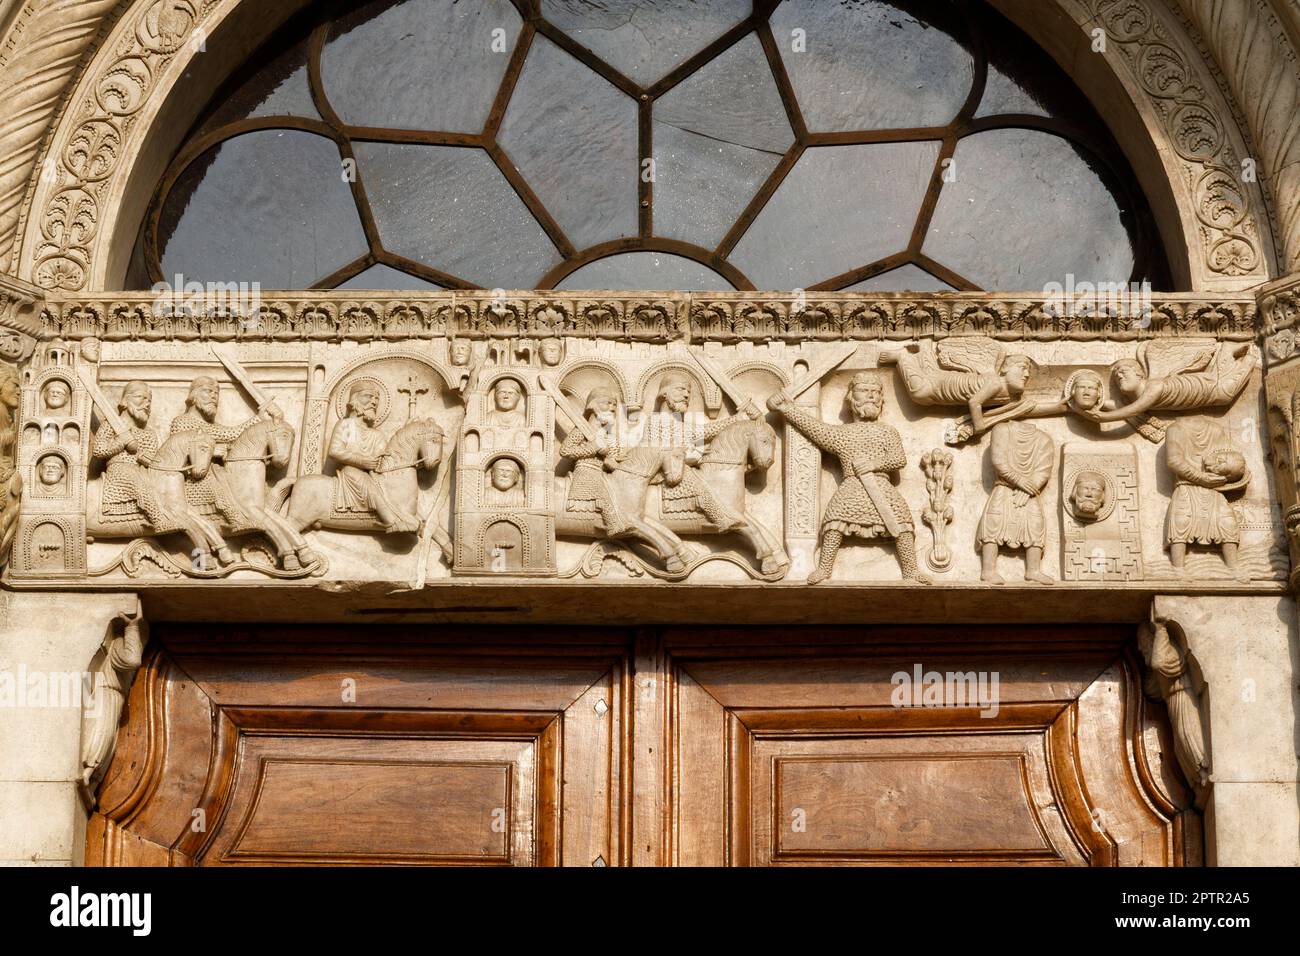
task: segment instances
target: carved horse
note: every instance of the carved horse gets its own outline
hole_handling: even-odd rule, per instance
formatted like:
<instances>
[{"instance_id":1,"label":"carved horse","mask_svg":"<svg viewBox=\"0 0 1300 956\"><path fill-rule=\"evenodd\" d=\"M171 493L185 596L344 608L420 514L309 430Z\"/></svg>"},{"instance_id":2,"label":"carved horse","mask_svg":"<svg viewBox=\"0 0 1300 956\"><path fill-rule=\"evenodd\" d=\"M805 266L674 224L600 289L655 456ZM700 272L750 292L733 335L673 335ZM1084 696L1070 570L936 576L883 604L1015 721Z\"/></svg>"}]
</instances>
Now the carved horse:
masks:
<instances>
[{"instance_id":1,"label":"carved horse","mask_svg":"<svg viewBox=\"0 0 1300 956\"><path fill-rule=\"evenodd\" d=\"M711 440L699 464L701 477L720 503L741 517L742 523L729 530L743 536L752 547L763 574L776 574L788 569L790 562L781 539L746 511L745 475L753 469L765 471L775 462L776 432L770 425L761 420L746 420L729 425ZM713 534L724 533L698 513L679 514L663 513L660 518L666 527L678 533Z\"/></svg>"},{"instance_id":2,"label":"carved horse","mask_svg":"<svg viewBox=\"0 0 1300 956\"><path fill-rule=\"evenodd\" d=\"M685 466L683 450L643 446L637 446L627 450L617 462L611 462L605 476L606 487L627 527L623 532L613 535L606 533L594 514L576 514L568 511L562 501L556 509L556 533L586 538L609 539L639 539L653 548L670 573L684 572L692 556L679 537L660 522L646 513L648 492L652 481L658 478L674 485L680 480Z\"/></svg>"},{"instance_id":3,"label":"carved horse","mask_svg":"<svg viewBox=\"0 0 1300 956\"><path fill-rule=\"evenodd\" d=\"M248 517L251 528L222 527L223 533L238 534L251 530L260 530L274 543L284 571L297 571L318 561L318 556L310 549L298 530L272 507L268 507L269 490L266 478L268 467L283 468L288 463L294 445L295 433L292 427L281 421L267 420L248 427L229 446L225 456L222 476L233 496Z\"/></svg>"},{"instance_id":4,"label":"carved horse","mask_svg":"<svg viewBox=\"0 0 1300 956\"><path fill-rule=\"evenodd\" d=\"M380 458L380 465L373 474L390 504L411 527L419 528L417 503L419 488L417 470L433 470L441 462L443 432L432 419L413 419L398 429L388 441ZM301 476L280 486L270 507L278 511L296 531L323 528L362 531L387 531L373 513L355 513L337 512L334 507L337 484L343 480L337 475L316 474Z\"/></svg>"},{"instance_id":5,"label":"carved horse","mask_svg":"<svg viewBox=\"0 0 1300 956\"><path fill-rule=\"evenodd\" d=\"M607 486L629 530L612 537L640 539L654 548L669 573L684 572L692 557L678 533L709 534L724 533L695 511L684 515L649 514L648 491L657 478L670 486L680 481L685 466L683 449L638 446L628 450L606 475ZM741 524L732 529L746 538L753 547L764 574L777 574L789 567L789 559L780 540L745 510L744 475L753 468L766 469L774 463L776 435L771 426L761 421L743 421L727 427L713 439L700 462L700 475L719 501L741 517ZM597 525L595 516L569 514L562 503L557 510L557 533L585 537L608 538Z\"/></svg>"},{"instance_id":6,"label":"carved horse","mask_svg":"<svg viewBox=\"0 0 1300 956\"><path fill-rule=\"evenodd\" d=\"M194 433L171 435L159 449L145 474L153 490L156 503L165 520L159 525L154 525L140 512L118 516L102 515L103 479L87 483L87 535L92 538L110 539L152 537L180 532L190 539L198 567L208 568L214 549L221 564L230 564L235 560L216 526L205 517L192 511L185 497L186 476L201 479L207 475L212 462L213 443L205 437Z\"/></svg>"}]
</instances>

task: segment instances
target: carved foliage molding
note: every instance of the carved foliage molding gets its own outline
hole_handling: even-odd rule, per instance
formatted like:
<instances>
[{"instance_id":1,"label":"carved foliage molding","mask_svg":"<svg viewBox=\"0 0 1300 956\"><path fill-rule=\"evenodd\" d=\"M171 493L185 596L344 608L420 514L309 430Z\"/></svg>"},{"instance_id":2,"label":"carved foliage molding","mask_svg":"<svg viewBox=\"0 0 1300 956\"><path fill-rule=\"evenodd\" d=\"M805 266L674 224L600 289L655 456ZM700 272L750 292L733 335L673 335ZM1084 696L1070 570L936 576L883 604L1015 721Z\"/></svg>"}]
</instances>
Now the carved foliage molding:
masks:
<instances>
[{"instance_id":1,"label":"carved foliage molding","mask_svg":"<svg viewBox=\"0 0 1300 956\"><path fill-rule=\"evenodd\" d=\"M1044 297L1012 298L981 293L953 293L925 296L907 294L825 293L814 296L740 293L639 295L547 292L494 295L485 292L409 293L302 292L273 294L241 311L197 297L180 303L139 293L50 294L42 317L45 336L67 339L170 341L198 340L268 342L353 340L360 341L458 337L495 339L573 337L654 343L687 338L692 342L898 340L978 334L1002 341L1127 341L1186 336L1245 342L1256 338L1256 302L1251 295L1204 296L1181 293L1153 293L1145 305L1136 297L1120 297L1110 306L1103 295L1079 308Z\"/></svg>"},{"instance_id":2,"label":"carved foliage molding","mask_svg":"<svg viewBox=\"0 0 1300 956\"><path fill-rule=\"evenodd\" d=\"M1208 69L1194 58L1188 39L1176 36L1177 28L1163 19L1155 4L1142 0L1077 0L1077 4L1106 32L1107 39L1119 49L1133 79L1163 127L1165 142L1177 158L1182 172L1181 192L1189 198L1199 242L1187 241L1201 250L1193 266L1194 281L1270 276L1269 261L1272 252L1262 198L1256 184L1244 182L1241 152L1231 132L1235 124L1218 96Z\"/></svg>"}]
</instances>

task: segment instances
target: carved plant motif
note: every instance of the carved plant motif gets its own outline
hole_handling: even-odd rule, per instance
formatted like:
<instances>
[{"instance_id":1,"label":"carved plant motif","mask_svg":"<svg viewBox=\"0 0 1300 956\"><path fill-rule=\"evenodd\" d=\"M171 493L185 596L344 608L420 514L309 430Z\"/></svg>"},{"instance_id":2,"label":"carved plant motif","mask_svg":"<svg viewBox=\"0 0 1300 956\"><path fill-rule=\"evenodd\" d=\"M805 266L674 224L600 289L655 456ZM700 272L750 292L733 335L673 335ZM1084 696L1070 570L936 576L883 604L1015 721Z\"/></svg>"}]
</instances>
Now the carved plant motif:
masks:
<instances>
[{"instance_id":1,"label":"carved plant motif","mask_svg":"<svg viewBox=\"0 0 1300 956\"><path fill-rule=\"evenodd\" d=\"M945 450L936 448L921 457L920 466L926 477L928 504L921 512L922 521L930 528L933 541L932 547L926 556L927 565L936 572L943 572L951 567L953 556L947 540L947 529L954 519L954 510L948 501L954 485L951 470L954 456Z\"/></svg>"}]
</instances>

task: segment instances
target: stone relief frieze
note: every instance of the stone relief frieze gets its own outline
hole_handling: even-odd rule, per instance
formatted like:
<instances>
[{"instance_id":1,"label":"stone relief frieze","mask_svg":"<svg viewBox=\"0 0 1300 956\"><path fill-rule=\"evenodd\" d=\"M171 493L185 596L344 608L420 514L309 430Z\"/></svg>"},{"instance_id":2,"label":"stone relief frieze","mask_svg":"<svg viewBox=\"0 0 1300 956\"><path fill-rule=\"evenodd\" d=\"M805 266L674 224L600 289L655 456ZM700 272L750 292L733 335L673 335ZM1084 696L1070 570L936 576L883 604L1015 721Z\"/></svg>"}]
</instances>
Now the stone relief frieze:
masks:
<instances>
[{"instance_id":1,"label":"stone relief frieze","mask_svg":"<svg viewBox=\"0 0 1300 956\"><path fill-rule=\"evenodd\" d=\"M97 296L46 301L40 345L15 382L16 475L24 488L10 581L272 579L403 582L412 587L471 577L801 583L1077 584L1174 580L1240 586L1285 576L1285 537L1261 482L1265 457L1255 403L1260 393L1259 350L1243 332L1256 316L1249 300L1157 296L1146 316L1111 314L1084 328L1057 314L1033 336L998 323L1012 308L977 296L645 296L568 293L293 296L285 338L217 317L185 316ZM878 322L869 338L843 319L871 312ZM389 337L390 315L424 317Z\"/></svg>"}]
</instances>

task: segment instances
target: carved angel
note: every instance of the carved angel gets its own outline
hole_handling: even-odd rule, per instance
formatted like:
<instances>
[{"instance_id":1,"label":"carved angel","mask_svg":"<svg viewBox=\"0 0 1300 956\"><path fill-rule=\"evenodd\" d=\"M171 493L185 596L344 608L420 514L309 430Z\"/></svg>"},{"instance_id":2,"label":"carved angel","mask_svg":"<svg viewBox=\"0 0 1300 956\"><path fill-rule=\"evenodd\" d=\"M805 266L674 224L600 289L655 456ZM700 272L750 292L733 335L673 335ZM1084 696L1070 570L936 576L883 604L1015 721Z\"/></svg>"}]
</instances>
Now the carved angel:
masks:
<instances>
[{"instance_id":1,"label":"carved angel","mask_svg":"<svg viewBox=\"0 0 1300 956\"><path fill-rule=\"evenodd\" d=\"M1111 365L1112 397L1095 410L1083 413L1088 417L1103 422L1136 418L1152 411L1178 411L1230 404L1240 395L1256 363L1248 345L1209 344L1183 341L1153 341L1140 344L1135 358L1121 359ZM1163 434L1165 423L1154 423Z\"/></svg>"},{"instance_id":2,"label":"carved angel","mask_svg":"<svg viewBox=\"0 0 1300 956\"><path fill-rule=\"evenodd\" d=\"M1009 354L994 340L976 336L946 338L935 345L925 342L910 343L901 351L882 351L879 356L880 365L896 364L912 400L923 405L966 405L970 418L959 421L955 434L949 439L953 444L979 434L1001 421L1055 413L1061 410L1060 403L1042 404L1025 398L1024 393L1036 365L1027 355ZM985 405L997 406L986 413Z\"/></svg>"}]
</instances>

